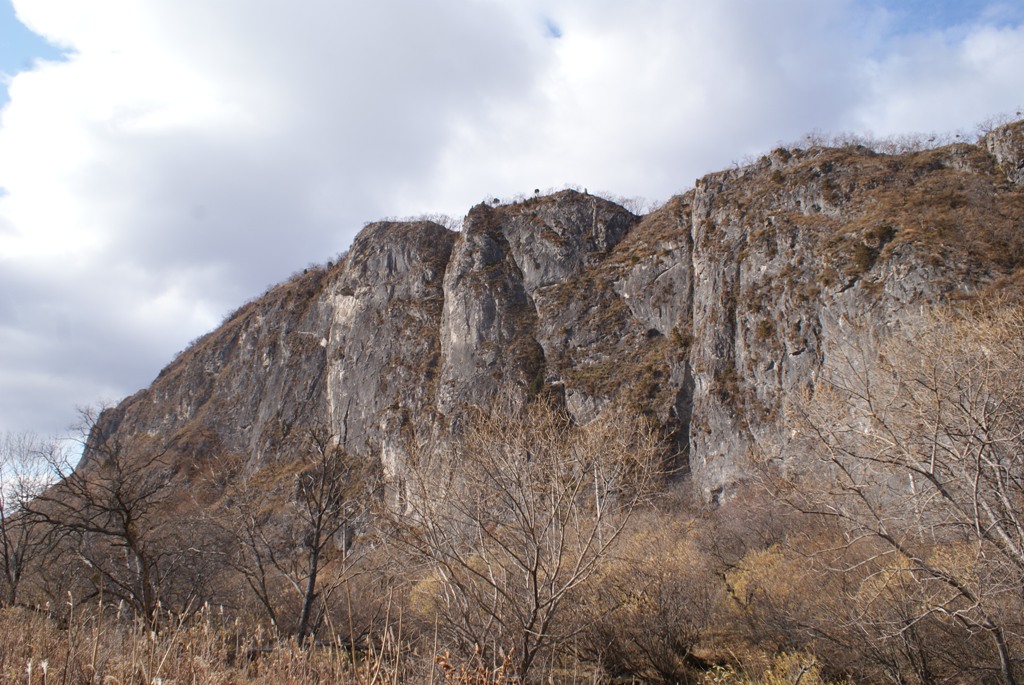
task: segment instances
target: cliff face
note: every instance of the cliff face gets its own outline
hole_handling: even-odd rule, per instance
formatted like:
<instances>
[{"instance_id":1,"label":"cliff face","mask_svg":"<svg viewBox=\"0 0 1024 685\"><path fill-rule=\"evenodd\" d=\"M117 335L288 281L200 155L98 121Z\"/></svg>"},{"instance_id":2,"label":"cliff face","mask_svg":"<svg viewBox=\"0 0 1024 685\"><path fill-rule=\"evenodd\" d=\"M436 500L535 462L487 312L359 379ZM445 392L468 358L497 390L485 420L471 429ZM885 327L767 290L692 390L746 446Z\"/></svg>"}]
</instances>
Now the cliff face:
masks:
<instances>
[{"instance_id":1,"label":"cliff face","mask_svg":"<svg viewBox=\"0 0 1024 685\"><path fill-rule=\"evenodd\" d=\"M777 150L751 166L706 176L694 188L643 218L599 197L568 191L509 205L473 207L459 233L428 222L370 224L338 264L305 272L244 307L168 366L153 384L104 414L104 427L126 436L163 436L185 466L227 454L245 466L288 457L292 437L313 424L328 425L349 450L381 461L387 480L399 490L403 465L417 445L449 435L466 406L485 403L503 387L515 387L525 400L542 392L557 393L577 420L587 421L616 398L655 414L679 452L679 465L705 497L713 499L746 474L747 458L759 445L784 443L786 398L804 390L865 331L898 327L923 305L979 295L1016 280L1024 260L1024 122L998 129L976 145L959 145L898 156L879 155L864 148Z\"/></svg>"}]
</instances>

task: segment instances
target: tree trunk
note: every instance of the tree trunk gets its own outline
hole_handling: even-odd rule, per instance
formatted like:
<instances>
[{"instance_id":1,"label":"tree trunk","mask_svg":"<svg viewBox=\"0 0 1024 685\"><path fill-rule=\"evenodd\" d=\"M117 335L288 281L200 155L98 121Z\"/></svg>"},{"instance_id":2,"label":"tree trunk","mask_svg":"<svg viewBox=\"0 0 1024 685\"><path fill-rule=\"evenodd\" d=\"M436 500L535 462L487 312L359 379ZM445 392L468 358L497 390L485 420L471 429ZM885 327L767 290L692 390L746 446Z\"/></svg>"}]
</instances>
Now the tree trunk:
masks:
<instances>
[{"instance_id":1,"label":"tree trunk","mask_svg":"<svg viewBox=\"0 0 1024 685\"><path fill-rule=\"evenodd\" d=\"M296 638L300 645L304 643L309 633L309 626L315 597L316 583L318 572L318 566L320 553L319 536L316 537L310 558L310 570L304 595L302 609L296 633Z\"/></svg>"},{"instance_id":2,"label":"tree trunk","mask_svg":"<svg viewBox=\"0 0 1024 685\"><path fill-rule=\"evenodd\" d=\"M996 627L992 632L999 656L1001 675L1004 685L1017 685L1017 682L1013 674L1012 663L1007 645L1002 630Z\"/></svg>"}]
</instances>

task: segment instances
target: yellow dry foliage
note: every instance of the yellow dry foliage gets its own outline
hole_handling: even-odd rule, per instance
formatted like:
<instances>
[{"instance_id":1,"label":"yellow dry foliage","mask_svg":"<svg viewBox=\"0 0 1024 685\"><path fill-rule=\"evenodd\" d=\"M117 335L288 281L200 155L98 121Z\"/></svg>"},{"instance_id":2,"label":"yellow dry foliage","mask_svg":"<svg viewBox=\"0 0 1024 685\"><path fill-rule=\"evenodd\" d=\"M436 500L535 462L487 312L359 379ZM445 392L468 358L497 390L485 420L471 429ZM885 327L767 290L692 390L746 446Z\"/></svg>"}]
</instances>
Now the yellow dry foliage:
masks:
<instances>
[{"instance_id":1,"label":"yellow dry foliage","mask_svg":"<svg viewBox=\"0 0 1024 685\"><path fill-rule=\"evenodd\" d=\"M745 556L737 567L726 574L726 580L732 596L742 608L751 608L760 603L770 602L775 605L802 603L807 593L806 579L808 571L808 565L806 559L787 552L782 546L776 544L764 549L751 552Z\"/></svg>"},{"instance_id":2,"label":"yellow dry foliage","mask_svg":"<svg viewBox=\"0 0 1024 685\"><path fill-rule=\"evenodd\" d=\"M820 667L814 656L798 652L784 652L774 657L765 669L759 674L749 674L731 667L717 667L708 672L702 680L702 685L830 685L830 681L823 679Z\"/></svg>"}]
</instances>

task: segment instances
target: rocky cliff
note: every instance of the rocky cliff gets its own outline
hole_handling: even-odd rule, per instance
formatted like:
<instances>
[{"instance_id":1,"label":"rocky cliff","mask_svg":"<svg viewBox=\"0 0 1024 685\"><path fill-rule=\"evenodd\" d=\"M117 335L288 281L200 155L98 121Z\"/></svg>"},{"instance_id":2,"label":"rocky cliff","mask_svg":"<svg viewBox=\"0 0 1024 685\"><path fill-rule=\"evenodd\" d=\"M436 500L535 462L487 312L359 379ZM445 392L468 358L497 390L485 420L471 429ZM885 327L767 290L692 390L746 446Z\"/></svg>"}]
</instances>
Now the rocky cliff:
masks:
<instances>
[{"instance_id":1,"label":"rocky cliff","mask_svg":"<svg viewBox=\"0 0 1024 685\"><path fill-rule=\"evenodd\" d=\"M862 332L900 325L927 304L1016 288L1024 261L1024 127L1024 121L994 131L974 145L962 144L894 156L859 147L775 150L749 166L706 176L694 188L641 217L606 199L569 190L512 204L472 207L459 233L427 221L367 225L340 262L306 271L246 305L172 362L151 385L103 414L103 429L125 436L158 436L170 444L183 473L228 454L242 468L288 457L292 437L313 424L328 425L350 451L380 460L387 482L400 491L403 467L416 445L450 435L466 406L488 402L501 388L512 387L525 399L553 392L579 421L589 420L616 398L656 416L677 454L681 473L710 501L745 476L748 455L759 443L784 441L786 399L808 387Z\"/></svg>"}]
</instances>

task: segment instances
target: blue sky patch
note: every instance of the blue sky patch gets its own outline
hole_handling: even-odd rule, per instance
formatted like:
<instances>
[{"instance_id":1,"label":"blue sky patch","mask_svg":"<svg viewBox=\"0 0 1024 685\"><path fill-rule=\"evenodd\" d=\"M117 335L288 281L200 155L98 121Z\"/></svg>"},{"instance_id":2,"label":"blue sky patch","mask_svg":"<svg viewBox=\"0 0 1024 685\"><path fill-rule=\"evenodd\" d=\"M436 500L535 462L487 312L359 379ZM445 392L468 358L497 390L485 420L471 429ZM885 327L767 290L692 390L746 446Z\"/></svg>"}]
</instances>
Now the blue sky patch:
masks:
<instances>
[{"instance_id":1,"label":"blue sky patch","mask_svg":"<svg viewBox=\"0 0 1024 685\"><path fill-rule=\"evenodd\" d=\"M16 18L12 4L7 0L0 0L0 107L7 103L8 99L6 80L18 72L30 70L37 59L57 60L62 58L63 53L44 39L32 32Z\"/></svg>"},{"instance_id":2,"label":"blue sky patch","mask_svg":"<svg viewBox=\"0 0 1024 685\"><path fill-rule=\"evenodd\" d=\"M1014 24L1024 19L1024 4L1017 0L881 0L881 4L894 16L898 33L917 33L948 29L953 27L970 25L979 22L998 26Z\"/></svg>"},{"instance_id":3,"label":"blue sky patch","mask_svg":"<svg viewBox=\"0 0 1024 685\"><path fill-rule=\"evenodd\" d=\"M548 36L554 38L561 38L563 34L562 30L551 18L545 18L545 31Z\"/></svg>"}]
</instances>

